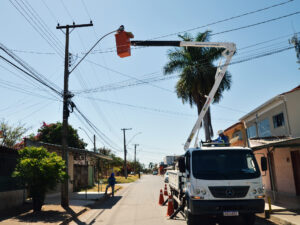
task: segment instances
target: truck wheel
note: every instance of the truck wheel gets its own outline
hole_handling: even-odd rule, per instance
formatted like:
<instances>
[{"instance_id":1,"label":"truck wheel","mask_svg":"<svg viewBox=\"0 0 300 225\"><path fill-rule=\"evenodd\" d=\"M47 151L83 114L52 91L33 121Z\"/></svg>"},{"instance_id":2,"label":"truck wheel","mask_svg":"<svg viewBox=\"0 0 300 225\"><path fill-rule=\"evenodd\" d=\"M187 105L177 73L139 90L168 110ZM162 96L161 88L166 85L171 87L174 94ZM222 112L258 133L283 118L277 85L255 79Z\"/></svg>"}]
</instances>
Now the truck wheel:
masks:
<instances>
[{"instance_id":1,"label":"truck wheel","mask_svg":"<svg viewBox=\"0 0 300 225\"><path fill-rule=\"evenodd\" d=\"M197 218L193 215L188 212L186 214L187 225L196 225L197 223Z\"/></svg>"},{"instance_id":2,"label":"truck wheel","mask_svg":"<svg viewBox=\"0 0 300 225\"><path fill-rule=\"evenodd\" d=\"M245 225L254 225L255 221L255 214L253 213L249 214L247 214L243 216L244 221Z\"/></svg>"}]
</instances>

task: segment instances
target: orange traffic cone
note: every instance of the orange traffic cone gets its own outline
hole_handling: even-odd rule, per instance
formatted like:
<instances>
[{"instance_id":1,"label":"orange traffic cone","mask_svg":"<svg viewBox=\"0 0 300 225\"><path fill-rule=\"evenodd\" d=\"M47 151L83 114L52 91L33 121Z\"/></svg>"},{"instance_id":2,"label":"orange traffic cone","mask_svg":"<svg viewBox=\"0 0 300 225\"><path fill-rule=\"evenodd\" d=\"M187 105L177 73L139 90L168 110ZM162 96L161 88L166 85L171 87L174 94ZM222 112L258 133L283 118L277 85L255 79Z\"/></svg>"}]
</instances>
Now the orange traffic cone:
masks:
<instances>
[{"instance_id":1,"label":"orange traffic cone","mask_svg":"<svg viewBox=\"0 0 300 225\"><path fill-rule=\"evenodd\" d=\"M163 205L164 201L163 192L161 188L160 190L159 203L159 205Z\"/></svg>"},{"instance_id":2,"label":"orange traffic cone","mask_svg":"<svg viewBox=\"0 0 300 225\"><path fill-rule=\"evenodd\" d=\"M168 196L167 185L165 183L164 194L166 196Z\"/></svg>"},{"instance_id":3,"label":"orange traffic cone","mask_svg":"<svg viewBox=\"0 0 300 225\"><path fill-rule=\"evenodd\" d=\"M167 215L166 216L170 217L174 212L174 207L172 195L169 195L168 202Z\"/></svg>"}]
</instances>

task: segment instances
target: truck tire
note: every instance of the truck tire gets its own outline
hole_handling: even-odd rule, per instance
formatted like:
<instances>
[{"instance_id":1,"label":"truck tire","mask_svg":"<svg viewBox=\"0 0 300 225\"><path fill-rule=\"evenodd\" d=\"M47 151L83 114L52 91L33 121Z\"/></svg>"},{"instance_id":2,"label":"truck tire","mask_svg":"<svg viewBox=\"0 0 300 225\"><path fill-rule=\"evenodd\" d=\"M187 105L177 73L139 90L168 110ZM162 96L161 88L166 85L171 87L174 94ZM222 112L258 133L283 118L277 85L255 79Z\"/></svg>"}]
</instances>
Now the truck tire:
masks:
<instances>
[{"instance_id":1,"label":"truck tire","mask_svg":"<svg viewBox=\"0 0 300 225\"><path fill-rule=\"evenodd\" d=\"M255 214L253 213L249 213L251 214L247 214L243 216L244 222L245 225L254 225L255 221Z\"/></svg>"},{"instance_id":2,"label":"truck tire","mask_svg":"<svg viewBox=\"0 0 300 225\"><path fill-rule=\"evenodd\" d=\"M195 216L190 213L186 211L187 212L186 215L187 225L196 225L197 223L197 218Z\"/></svg>"}]
</instances>

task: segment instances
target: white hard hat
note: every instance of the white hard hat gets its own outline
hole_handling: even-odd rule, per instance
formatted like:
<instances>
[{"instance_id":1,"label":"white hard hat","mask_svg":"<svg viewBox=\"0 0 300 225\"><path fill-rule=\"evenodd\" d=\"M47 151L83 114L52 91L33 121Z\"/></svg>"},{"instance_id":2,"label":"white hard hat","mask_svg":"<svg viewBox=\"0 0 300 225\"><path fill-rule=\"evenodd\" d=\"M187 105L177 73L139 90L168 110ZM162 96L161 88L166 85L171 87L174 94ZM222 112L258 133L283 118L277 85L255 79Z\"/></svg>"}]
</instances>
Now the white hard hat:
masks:
<instances>
[{"instance_id":1,"label":"white hard hat","mask_svg":"<svg viewBox=\"0 0 300 225\"><path fill-rule=\"evenodd\" d=\"M219 136L221 134L224 133L223 130L219 130L218 133Z\"/></svg>"}]
</instances>

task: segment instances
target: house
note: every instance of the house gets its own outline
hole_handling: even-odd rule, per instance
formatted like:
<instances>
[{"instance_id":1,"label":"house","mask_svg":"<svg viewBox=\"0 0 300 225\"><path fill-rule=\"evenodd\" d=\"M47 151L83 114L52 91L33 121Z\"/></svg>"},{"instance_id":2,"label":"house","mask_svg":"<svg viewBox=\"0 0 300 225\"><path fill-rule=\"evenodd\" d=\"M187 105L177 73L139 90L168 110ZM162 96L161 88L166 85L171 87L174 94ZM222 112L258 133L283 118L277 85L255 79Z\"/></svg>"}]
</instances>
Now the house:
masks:
<instances>
[{"instance_id":1,"label":"house","mask_svg":"<svg viewBox=\"0 0 300 225\"><path fill-rule=\"evenodd\" d=\"M295 88L287 92L278 95L269 100L248 113L239 120L244 123L249 141L249 146L253 149L258 160L264 154L268 160L268 170L263 178L263 182L267 191L272 193L273 198L280 198L280 196L288 196L292 197L300 194L300 109L300 85Z\"/></svg>"},{"instance_id":2,"label":"house","mask_svg":"<svg viewBox=\"0 0 300 225\"><path fill-rule=\"evenodd\" d=\"M111 156L107 156L99 153L71 147L68 147L68 162L69 184L69 192L78 191L81 189L93 186L95 181L99 179L99 174L101 169L101 165L100 160L112 160ZM34 146L38 147L42 146L46 148L49 152L55 152L61 156L62 154L62 146L60 145L53 144L34 141L25 138L25 146ZM59 187L55 190L59 191L60 189Z\"/></svg>"},{"instance_id":3,"label":"house","mask_svg":"<svg viewBox=\"0 0 300 225\"><path fill-rule=\"evenodd\" d=\"M19 180L16 178L12 178L12 174L15 169L17 162L18 157L19 159L18 151L15 149L10 148L2 146L0 146L0 210L2 210L22 205L25 199L25 188L20 185L19 184Z\"/></svg>"},{"instance_id":4,"label":"house","mask_svg":"<svg viewBox=\"0 0 300 225\"><path fill-rule=\"evenodd\" d=\"M224 134L229 138L230 146L241 146L245 147L248 146L247 137L247 133L243 122L239 122L235 124L234 124L226 129L224 130Z\"/></svg>"}]
</instances>

